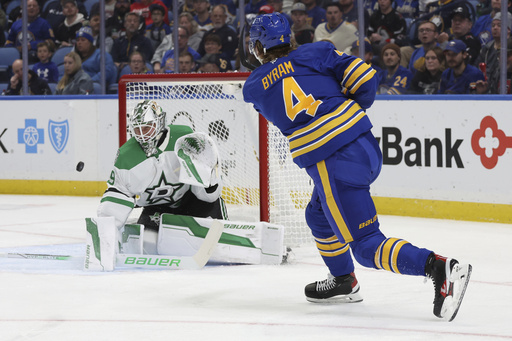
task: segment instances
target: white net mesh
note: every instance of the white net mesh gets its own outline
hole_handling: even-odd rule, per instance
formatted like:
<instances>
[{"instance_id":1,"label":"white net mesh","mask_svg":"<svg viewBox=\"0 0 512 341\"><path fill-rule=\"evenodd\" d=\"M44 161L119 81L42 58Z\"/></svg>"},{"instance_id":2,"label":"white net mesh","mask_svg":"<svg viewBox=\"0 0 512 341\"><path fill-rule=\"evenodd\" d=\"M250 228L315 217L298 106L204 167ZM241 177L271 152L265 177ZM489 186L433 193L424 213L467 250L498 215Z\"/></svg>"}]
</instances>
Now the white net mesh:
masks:
<instances>
[{"instance_id":1,"label":"white net mesh","mask_svg":"<svg viewBox=\"0 0 512 341\"><path fill-rule=\"evenodd\" d=\"M120 95L126 99L126 114L130 112L141 99L155 99L167 114L167 124L182 124L190 126L194 131L204 132L211 136L217 145L221 162L222 179L224 184L222 196L226 203L230 220L258 221L260 217L258 114L251 105L244 102L242 93L243 81L219 80L205 82L198 79L187 81L165 80L148 75L146 79L126 82L126 96ZM270 124L268 138L269 162L268 174L261 174L269 177L269 198L263 198L269 209L269 222L286 226L285 241L286 246L299 246L312 242L311 234L305 222L304 210L311 196L312 186L306 173L292 162L286 138L274 127Z\"/></svg>"}]
</instances>

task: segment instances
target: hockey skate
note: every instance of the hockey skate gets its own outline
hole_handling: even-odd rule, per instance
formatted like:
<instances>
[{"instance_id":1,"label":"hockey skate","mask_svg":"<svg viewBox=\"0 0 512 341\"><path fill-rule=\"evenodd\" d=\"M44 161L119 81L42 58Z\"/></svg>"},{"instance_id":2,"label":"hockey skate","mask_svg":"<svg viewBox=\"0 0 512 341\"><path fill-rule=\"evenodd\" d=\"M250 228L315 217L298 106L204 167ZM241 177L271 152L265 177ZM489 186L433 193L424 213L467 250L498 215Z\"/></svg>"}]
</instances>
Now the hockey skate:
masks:
<instances>
[{"instance_id":1,"label":"hockey skate","mask_svg":"<svg viewBox=\"0 0 512 341\"><path fill-rule=\"evenodd\" d=\"M460 265L457 260L442 257L438 255L432 254L427 262L427 267L426 272L427 276L431 278L434 284L435 290L434 305L433 312L435 316L451 321L456 317L465 293L466 288L468 284L472 270L472 266L468 264Z\"/></svg>"},{"instance_id":2,"label":"hockey skate","mask_svg":"<svg viewBox=\"0 0 512 341\"><path fill-rule=\"evenodd\" d=\"M359 293L360 287L354 273L342 276L335 277L329 273L326 280L316 282L308 284L305 288L306 299L310 302L319 303L353 303L363 301L362 297Z\"/></svg>"}]
</instances>

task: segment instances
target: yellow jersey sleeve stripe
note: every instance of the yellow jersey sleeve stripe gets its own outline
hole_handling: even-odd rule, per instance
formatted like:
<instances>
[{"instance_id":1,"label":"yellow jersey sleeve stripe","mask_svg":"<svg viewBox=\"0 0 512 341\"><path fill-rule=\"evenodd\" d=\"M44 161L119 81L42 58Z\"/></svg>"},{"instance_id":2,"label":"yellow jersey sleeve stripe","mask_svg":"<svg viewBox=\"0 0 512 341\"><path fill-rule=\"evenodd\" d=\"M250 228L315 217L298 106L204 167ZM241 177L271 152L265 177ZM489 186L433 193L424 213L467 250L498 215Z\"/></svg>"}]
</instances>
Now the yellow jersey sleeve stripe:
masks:
<instances>
[{"instance_id":1,"label":"yellow jersey sleeve stripe","mask_svg":"<svg viewBox=\"0 0 512 341\"><path fill-rule=\"evenodd\" d=\"M350 74L348 75L348 79L344 80L345 87L349 88L350 89L357 80L357 79L371 68L370 65L367 64L363 62L359 63L358 67Z\"/></svg>"},{"instance_id":2,"label":"yellow jersey sleeve stripe","mask_svg":"<svg viewBox=\"0 0 512 341\"><path fill-rule=\"evenodd\" d=\"M338 135L352 127L354 125L365 116L366 116L365 112L361 111L361 112L344 125L333 131L323 138L313 143L308 146L298 150L291 152L293 159L299 156L309 152L322 146Z\"/></svg>"},{"instance_id":3,"label":"yellow jersey sleeve stripe","mask_svg":"<svg viewBox=\"0 0 512 341\"><path fill-rule=\"evenodd\" d=\"M290 136L289 139L290 149L294 149L299 147L312 141L327 133L338 126L342 125L354 115L361 107L354 105L349 108L347 108L343 114L337 113L336 115L332 114L327 114L331 120L322 124L318 124L314 123L314 127L308 128L309 133L305 134L301 137L297 138Z\"/></svg>"},{"instance_id":4,"label":"yellow jersey sleeve stripe","mask_svg":"<svg viewBox=\"0 0 512 341\"><path fill-rule=\"evenodd\" d=\"M373 68L370 72L369 72L356 83L350 90L351 93L355 93L359 88L360 86L373 77L376 72Z\"/></svg>"},{"instance_id":5,"label":"yellow jersey sleeve stripe","mask_svg":"<svg viewBox=\"0 0 512 341\"><path fill-rule=\"evenodd\" d=\"M288 140L295 139L304 134L306 134L317 129L317 127L323 124L328 120L329 120L343 112L352 104L353 100L346 100L343 104L339 106L336 110L319 118L310 124L302 128L295 131L288 136Z\"/></svg>"}]
</instances>

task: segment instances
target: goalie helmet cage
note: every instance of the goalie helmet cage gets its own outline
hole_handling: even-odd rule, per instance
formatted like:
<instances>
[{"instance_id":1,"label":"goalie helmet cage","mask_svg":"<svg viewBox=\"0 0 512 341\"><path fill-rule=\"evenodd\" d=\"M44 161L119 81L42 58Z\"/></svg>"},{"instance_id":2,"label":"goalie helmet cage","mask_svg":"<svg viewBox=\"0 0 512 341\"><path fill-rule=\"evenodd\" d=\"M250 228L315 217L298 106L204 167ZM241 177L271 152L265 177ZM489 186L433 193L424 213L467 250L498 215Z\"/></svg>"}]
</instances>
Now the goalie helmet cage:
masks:
<instances>
[{"instance_id":1,"label":"goalie helmet cage","mask_svg":"<svg viewBox=\"0 0 512 341\"><path fill-rule=\"evenodd\" d=\"M285 226L285 245L294 247L312 243L311 233L305 222L304 210L311 197L312 183L306 172L293 163L287 140L276 127L269 123L254 110L252 105L244 102L242 91L243 85L250 73L196 73L192 74L136 74L123 76L119 82L119 146L127 141L127 117L139 100L154 99L166 113L166 124L182 124L190 126L193 130L208 133L216 142L220 155L223 186L222 196L227 206L229 219L235 221L264 221Z\"/></svg>"}]
</instances>

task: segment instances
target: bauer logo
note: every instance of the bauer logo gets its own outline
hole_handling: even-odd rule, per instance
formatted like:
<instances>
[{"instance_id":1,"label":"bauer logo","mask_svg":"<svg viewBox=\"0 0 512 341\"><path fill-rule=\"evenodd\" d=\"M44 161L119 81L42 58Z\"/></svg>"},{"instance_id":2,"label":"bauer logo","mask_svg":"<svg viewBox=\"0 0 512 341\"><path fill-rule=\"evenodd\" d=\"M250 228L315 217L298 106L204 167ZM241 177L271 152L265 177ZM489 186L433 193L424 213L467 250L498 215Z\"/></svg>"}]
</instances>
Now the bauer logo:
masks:
<instances>
[{"instance_id":1,"label":"bauer logo","mask_svg":"<svg viewBox=\"0 0 512 341\"><path fill-rule=\"evenodd\" d=\"M44 144L44 129L37 128L37 119L25 119L25 128L18 128L18 143L25 144L25 152L29 154L37 154L38 150L38 144Z\"/></svg>"},{"instance_id":2,"label":"bauer logo","mask_svg":"<svg viewBox=\"0 0 512 341\"><path fill-rule=\"evenodd\" d=\"M179 267L181 259L176 259L160 257L126 257L124 264L137 265L151 266L162 267L173 267L171 266Z\"/></svg>"},{"instance_id":3,"label":"bauer logo","mask_svg":"<svg viewBox=\"0 0 512 341\"><path fill-rule=\"evenodd\" d=\"M503 156L507 148L512 148L512 136L507 136L503 130L499 129L497 121L491 116L487 116L482 119L479 128L472 133L471 144L473 152L480 157L480 160L483 166L488 169L492 169L497 165L499 157Z\"/></svg>"},{"instance_id":4,"label":"bauer logo","mask_svg":"<svg viewBox=\"0 0 512 341\"><path fill-rule=\"evenodd\" d=\"M67 143L69 135L69 124L67 120L60 122L56 122L49 119L48 130L51 144L55 150L59 153L61 153L65 147Z\"/></svg>"}]
</instances>

